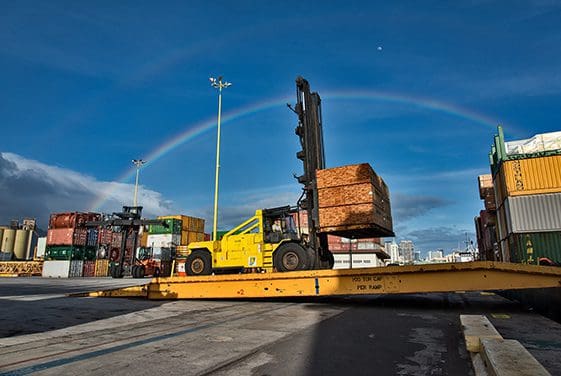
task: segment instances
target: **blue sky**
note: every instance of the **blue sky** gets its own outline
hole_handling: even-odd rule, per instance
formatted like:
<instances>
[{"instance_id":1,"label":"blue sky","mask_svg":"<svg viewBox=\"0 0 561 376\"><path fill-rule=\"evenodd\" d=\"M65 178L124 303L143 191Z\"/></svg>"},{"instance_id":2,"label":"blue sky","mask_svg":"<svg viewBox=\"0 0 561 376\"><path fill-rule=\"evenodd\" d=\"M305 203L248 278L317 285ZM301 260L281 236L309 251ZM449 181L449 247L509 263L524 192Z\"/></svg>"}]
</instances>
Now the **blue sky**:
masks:
<instances>
[{"instance_id":1,"label":"blue sky","mask_svg":"<svg viewBox=\"0 0 561 376\"><path fill-rule=\"evenodd\" d=\"M302 74L322 97L327 167L368 161L390 186L397 239L413 239L422 251L441 247L448 250L464 240L466 231L473 238L473 218L482 207L477 190L477 175L489 172L487 155L498 123L504 124L507 139L530 138L533 134L559 130L561 115L561 8L554 1L510 2L474 1L452 3L442 2L309 1L261 2L256 1L182 2L22 2L3 2L0 17L0 120L3 128L0 138L0 220L35 215L42 223L50 211L87 210L104 196L100 210L118 210L123 201L132 201L131 158L144 158L184 133L216 118L217 92L209 86L208 77L222 75L234 85L224 92L223 114L238 114L223 124L221 176L220 227L227 228L260 207L294 203L300 191L291 174L301 172L300 161L294 157L300 146L293 132L297 117L284 106L285 101L295 102L295 77ZM210 129L182 143L151 162L141 171L141 202L149 214L183 213L204 216L211 224L216 128Z\"/></svg>"}]
</instances>

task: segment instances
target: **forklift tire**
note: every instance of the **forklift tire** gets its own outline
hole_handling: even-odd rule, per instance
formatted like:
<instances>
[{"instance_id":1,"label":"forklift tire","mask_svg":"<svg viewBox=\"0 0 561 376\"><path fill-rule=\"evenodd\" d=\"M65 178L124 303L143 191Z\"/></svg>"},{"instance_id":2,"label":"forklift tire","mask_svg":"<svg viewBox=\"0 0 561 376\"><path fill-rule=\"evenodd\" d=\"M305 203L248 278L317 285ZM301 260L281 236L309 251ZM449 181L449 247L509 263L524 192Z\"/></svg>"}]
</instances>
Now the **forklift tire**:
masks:
<instances>
[{"instance_id":1,"label":"forklift tire","mask_svg":"<svg viewBox=\"0 0 561 376\"><path fill-rule=\"evenodd\" d=\"M156 268L154 272L153 277L157 278L160 277L161 273L159 268Z\"/></svg>"},{"instance_id":2,"label":"forklift tire","mask_svg":"<svg viewBox=\"0 0 561 376\"><path fill-rule=\"evenodd\" d=\"M274 256L274 265L277 271L284 272L302 270L307 270L313 262L310 258L308 252L298 244L294 243L285 243L276 250Z\"/></svg>"},{"instance_id":3,"label":"forklift tire","mask_svg":"<svg viewBox=\"0 0 561 376\"><path fill-rule=\"evenodd\" d=\"M318 269L316 253L310 248L308 248L307 251L309 259L309 270L313 270Z\"/></svg>"},{"instance_id":4,"label":"forklift tire","mask_svg":"<svg viewBox=\"0 0 561 376\"><path fill-rule=\"evenodd\" d=\"M138 278L137 275L137 265L133 265L131 268L131 274L133 278Z\"/></svg>"},{"instance_id":5,"label":"forklift tire","mask_svg":"<svg viewBox=\"0 0 561 376\"><path fill-rule=\"evenodd\" d=\"M124 275L123 274L119 267L120 266L112 265L110 269L110 273L112 278L123 278Z\"/></svg>"},{"instance_id":6,"label":"forklift tire","mask_svg":"<svg viewBox=\"0 0 561 376\"><path fill-rule=\"evenodd\" d=\"M328 251L327 256L325 259L326 262L327 260L328 265L328 269L333 269L335 262L334 256L332 252L330 251Z\"/></svg>"},{"instance_id":7,"label":"forklift tire","mask_svg":"<svg viewBox=\"0 0 561 376\"><path fill-rule=\"evenodd\" d=\"M138 266L137 265L136 272L137 276L134 278L144 278L145 274L145 267L142 265Z\"/></svg>"},{"instance_id":8,"label":"forklift tire","mask_svg":"<svg viewBox=\"0 0 561 376\"><path fill-rule=\"evenodd\" d=\"M208 275L212 274L212 262L210 253L208 251L198 250L194 250L187 258L185 264L185 270L187 275L195 276Z\"/></svg>"}]
</instances>

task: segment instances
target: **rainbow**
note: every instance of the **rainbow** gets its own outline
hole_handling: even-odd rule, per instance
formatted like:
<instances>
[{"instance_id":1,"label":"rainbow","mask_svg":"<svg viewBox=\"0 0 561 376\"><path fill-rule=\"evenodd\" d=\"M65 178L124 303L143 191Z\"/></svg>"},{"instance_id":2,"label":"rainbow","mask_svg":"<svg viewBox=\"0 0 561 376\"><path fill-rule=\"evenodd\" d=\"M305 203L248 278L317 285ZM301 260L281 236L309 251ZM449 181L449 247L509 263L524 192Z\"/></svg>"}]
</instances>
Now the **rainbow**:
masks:
<instances>
[{"instance_id":1,"label":"rainbow","mask_svg":"<svg viewBox=\"0 0 561 376\"><path fill-rule=\"evenodd\" d=\"M323 101L340 100L356 100L379 101L389 103L404 104L426 110L434 111L470 121L474 123L495 128L499 121L485 115L458 106L428 98L417 97L400 94L377 91L365 91L350 90L346 91L327 91L321 94ZM173 151L177 147L194 139L216 127L216 117L212 117L206 120L185 126L185 130L175 135L143 157L147 164L153 164L161 158ZM222 115L222 124L226 124L235 120L274 108L284 106L288 103L293 101L292 97L281 97L257 103L253 103ZM107 189L90 205L90 211L99 211L100 207L106 202L113 192L110 184ZM130 180L135 175L135 169L132 167L116 178L117 183Z\"/></svg>"}]
</instances>

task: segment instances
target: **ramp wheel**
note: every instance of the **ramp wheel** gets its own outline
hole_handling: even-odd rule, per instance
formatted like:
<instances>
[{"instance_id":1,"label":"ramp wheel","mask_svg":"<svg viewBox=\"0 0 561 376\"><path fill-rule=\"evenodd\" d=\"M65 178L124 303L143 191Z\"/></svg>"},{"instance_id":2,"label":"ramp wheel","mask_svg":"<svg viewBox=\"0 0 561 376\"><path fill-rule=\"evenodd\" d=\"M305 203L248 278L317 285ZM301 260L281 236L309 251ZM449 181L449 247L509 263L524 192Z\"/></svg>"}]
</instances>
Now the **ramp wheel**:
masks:
<instances>
[{"instance_id":1,"label":"ramp wheel","mask_svg":"<svg viewBox=\"0 0 561 376\"><path fill-rule=\"evenodd\" d=\"M186 260L185 265L186 274L194 276L206 275L210 275L212 271L211 256L207 251L195 250L188 256Z\"/></svg>"},{"instance_id":2,"label":"ramp wheel","mask_svg":"<svg viewBox=\"0 0 561 376\"><path fill-rule=\"evenodd\" d=\"M275 252L274 259L274 265L277 271L284 272L290 271L305 270L309 269L310 261L309 256L306 250L296 243L285 243L278 248Z\"/></svg>"}]
</instances>

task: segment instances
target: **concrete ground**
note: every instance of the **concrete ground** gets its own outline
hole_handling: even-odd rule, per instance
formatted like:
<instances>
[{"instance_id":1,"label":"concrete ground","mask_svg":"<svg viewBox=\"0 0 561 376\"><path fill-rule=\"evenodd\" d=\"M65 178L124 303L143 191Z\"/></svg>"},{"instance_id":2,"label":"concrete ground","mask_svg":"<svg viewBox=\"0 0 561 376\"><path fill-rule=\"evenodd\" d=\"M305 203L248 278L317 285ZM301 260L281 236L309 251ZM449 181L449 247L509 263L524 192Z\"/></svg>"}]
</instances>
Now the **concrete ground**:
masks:
<instances>
[{"instance_id":1,"label":"concrete ground","mask_svg":"<svg viewBox=\"0 0 561 376\"><path fill-rule=\"evenodd\" d=\"M320 299L265 301L177 301L167 302L132 299L78 298L64 297L64 293L96 289L116 283L125 286L139 281L102 279L46 280L38 278L0 279L0 374L77 375L149 375L160 374L179 375L230 374L253 375L337 375L342 374L365 375L473 375L470 358L465 348L459 318L459 314L486 314L504 338L518 339L553 375L561 375L561 325L524 309L520 305L493 294L465 293L417 294Z\"/></svg>"}]
</instances>

